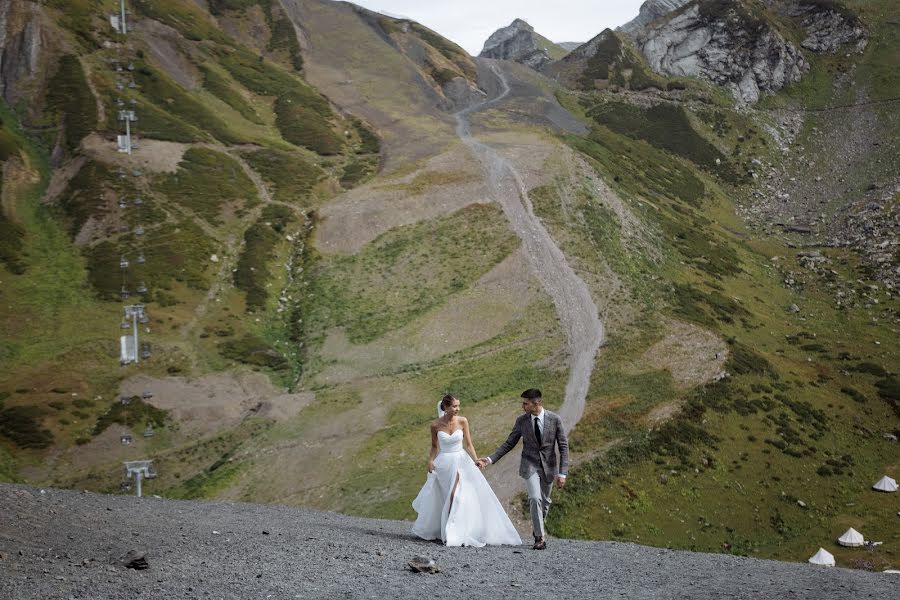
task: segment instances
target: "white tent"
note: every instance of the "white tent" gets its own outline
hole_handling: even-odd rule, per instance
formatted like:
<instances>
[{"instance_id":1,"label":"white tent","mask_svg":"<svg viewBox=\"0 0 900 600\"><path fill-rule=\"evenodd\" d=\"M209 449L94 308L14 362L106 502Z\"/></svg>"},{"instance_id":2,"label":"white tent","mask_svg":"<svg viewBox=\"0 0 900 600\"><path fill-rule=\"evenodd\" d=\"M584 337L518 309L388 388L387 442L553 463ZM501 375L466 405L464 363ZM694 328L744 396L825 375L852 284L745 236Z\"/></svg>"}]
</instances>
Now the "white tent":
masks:
<instances>
[{"instance_id":1,"label":"white tent","mask_svg":"<svg viewBox=\"0 0 900 600\"><path fill-rule=\"evenodd\" d=\"M877 482L873 485L873 489L884 492L895 492L898 490L898 486L897 482L892 477L884 476Z\"/></svg>"},{"instance_id":2,"label":"white tent","mask_svg":"<svg viewBox=\"0 0 900 600\"><path fill-rule=\"evenodd\" d=\"M843 546L854 547L864 546L865 542L863 535L854 529L850 528L838 539L838 543Z\"/></svg>"},{"instance_id":3,"label":"white tent","mask_svg":"<svg viewBox=\"0 0 900 600\"><path fill-rule=\"evenodd\" d=\"M823 548L820 548L815 555L808 559L808 562L815 565L831 566L835 566L834 556Z\"/></svg>"}]
</instances>

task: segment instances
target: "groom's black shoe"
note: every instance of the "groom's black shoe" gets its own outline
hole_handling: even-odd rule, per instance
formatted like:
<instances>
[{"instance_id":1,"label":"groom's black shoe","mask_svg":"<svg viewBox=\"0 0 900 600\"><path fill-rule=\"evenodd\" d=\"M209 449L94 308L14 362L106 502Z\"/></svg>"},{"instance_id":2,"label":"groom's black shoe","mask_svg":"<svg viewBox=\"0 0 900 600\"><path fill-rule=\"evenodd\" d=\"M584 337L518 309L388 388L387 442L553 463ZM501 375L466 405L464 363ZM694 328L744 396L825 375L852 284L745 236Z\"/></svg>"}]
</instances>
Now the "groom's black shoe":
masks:
<instances>
[{"instance_id":1,"label":"groom's black shoe","mask_svg":"<svg viewBox=\"0 0 900 600\"><path fill-rule=\"evenodd\" d=\"M533 549L538 550L542 550L546 549L546 540L542 539L535 539L535 542L533 546Z\"/></svg>"}]
</instances>

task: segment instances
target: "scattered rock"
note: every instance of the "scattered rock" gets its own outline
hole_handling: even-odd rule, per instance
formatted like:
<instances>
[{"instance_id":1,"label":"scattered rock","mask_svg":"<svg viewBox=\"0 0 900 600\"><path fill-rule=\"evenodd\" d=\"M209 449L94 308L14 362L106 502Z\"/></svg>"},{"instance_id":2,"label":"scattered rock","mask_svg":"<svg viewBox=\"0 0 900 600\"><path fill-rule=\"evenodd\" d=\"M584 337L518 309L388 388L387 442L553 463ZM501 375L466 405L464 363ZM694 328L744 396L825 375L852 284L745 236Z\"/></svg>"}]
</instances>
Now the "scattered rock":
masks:
<instances>
[{"instance_id":1,"label":"scattered rock","mask_svg":"<svg viewBox=\"0 0 900 600\"><path fill-rule=\"evenodd\" d=\"M800 310L799 306L795 304L791 304L788 309L790 313L798 313L801 311Z\"/></svg>"},{"instance_id":2,"label":"scattered rock","mask_svg":"<svg viewBox=\"0 0 900 600\"><path fill-rule=\"evenodd\" d=\"M138 570L143 570L149 568L149 564L147 560L144 552L134 550L130 550L123 559L123 565L127 568Z\"/></svg>"},{"instance_id":3,"label":"scattered rock","mask_svg":"<svg viewBox=\"0 0 900 600\"><path fill-rule=\"evenodd\" d=\"M412 572L434 574L440 572L440 568L435 563L434 559L422 556L415 556L407 563Z\"/></svg>"}]
</instances>

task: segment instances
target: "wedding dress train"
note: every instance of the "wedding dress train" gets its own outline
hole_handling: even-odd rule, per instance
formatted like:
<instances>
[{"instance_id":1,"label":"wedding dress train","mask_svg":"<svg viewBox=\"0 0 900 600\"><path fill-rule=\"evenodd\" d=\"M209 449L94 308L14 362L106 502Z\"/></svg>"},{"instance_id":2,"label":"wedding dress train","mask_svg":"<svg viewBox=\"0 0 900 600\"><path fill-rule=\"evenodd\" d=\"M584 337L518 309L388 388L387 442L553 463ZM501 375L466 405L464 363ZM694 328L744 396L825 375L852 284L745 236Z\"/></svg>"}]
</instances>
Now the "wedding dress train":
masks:
<instances>
[{"instance_id":1,"label":"wedding dress train","mask_svg":"<svg viewBox=\"0 0 900 600\"><path fill-rule=\"evenodd\" d=\"M412 505L419 515L411 531L426 540L440 539L448 546L520 545L522 541L503 508L484 476L463 448L463 433L460 429L451 434L441 431L437 434L440 447L440 452L434 461L434 471L428 474L426 481Z\"/></svg>"}]
</instances>

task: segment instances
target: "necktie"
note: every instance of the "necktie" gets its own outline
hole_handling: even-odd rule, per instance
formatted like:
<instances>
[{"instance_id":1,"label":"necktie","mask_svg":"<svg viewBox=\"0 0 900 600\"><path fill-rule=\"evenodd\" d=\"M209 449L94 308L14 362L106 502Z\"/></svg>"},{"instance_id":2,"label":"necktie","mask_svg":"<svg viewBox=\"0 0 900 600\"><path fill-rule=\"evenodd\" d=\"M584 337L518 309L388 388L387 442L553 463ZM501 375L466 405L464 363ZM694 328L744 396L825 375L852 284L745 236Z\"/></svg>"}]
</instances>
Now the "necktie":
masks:
<instances>
[{"instance_id":1,"label":"necktie","mask_svg":"<svg viewBox=\"0 0 900 600\"><path fill-rule=\"evenodd\" d=\"M539 446L542 445L542 434L540 429L538 417L534 417L534 434Z\"/></svg>"}]
</instances>

